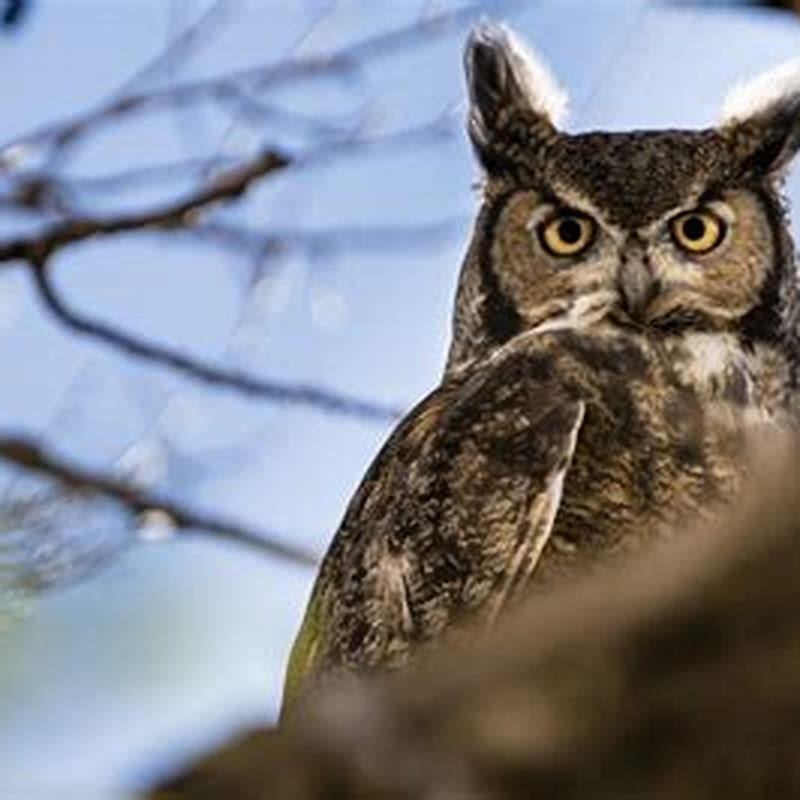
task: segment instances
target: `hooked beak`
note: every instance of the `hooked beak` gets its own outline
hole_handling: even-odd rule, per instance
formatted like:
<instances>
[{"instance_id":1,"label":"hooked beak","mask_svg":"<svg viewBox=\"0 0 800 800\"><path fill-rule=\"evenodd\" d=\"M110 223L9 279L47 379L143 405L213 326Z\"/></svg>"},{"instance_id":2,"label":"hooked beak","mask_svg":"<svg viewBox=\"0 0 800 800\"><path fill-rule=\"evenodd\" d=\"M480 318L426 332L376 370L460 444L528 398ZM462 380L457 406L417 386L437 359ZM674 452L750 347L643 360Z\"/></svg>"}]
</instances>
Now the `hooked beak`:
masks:
<instances>
[{"instance_id":1,"label":"hooked beak","mask_svg":"<svg viewBox=\"0 0 800 800\"><path fill-rule=\"evenodd\" d=\"M621 265L618 277L618 286L622 308L631 319L641 322L647 322L647 309L653 299L658 293L660 288L659 283L654 277L650 266L647 260L641 257L628 257Z\"/></svg>"}]
</instances>

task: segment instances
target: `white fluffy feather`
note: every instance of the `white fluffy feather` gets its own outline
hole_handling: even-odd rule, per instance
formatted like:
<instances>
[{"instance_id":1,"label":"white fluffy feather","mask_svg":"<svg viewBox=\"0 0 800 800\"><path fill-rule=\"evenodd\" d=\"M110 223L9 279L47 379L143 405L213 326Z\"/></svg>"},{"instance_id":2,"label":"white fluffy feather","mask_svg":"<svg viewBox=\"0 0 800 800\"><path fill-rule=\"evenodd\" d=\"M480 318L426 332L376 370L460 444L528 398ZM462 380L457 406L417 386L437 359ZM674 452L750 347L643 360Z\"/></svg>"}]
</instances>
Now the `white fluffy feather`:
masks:
<instances>
[{"instance_id":1,"label":"white fluffy feather","mask_svg":"<svg viewBox=\"0 0 800 800\"><path fill-rule=\"evenodd\" d=\"M733 86L725 100L722 113L723 123L744 120L761 114L773 108L800 97L800 57L796 57L746 81L742 81Z\"/></svg>"},{"instance_id":2,"label":"white fluffy feather","mask_svg":"<svg viewBox=\"0 0 800 800\"><path fill-rule=\"evenodd\" d=\"M531 107L537 112L547 117L556 127L565 118L568 106L568 96L565 90L561 87L550 69L540 55L505 25L493 23L482 23L473 31L473 40L494 43L503 47L507 53L515 75Z\"/></svg>"}]
</instances>

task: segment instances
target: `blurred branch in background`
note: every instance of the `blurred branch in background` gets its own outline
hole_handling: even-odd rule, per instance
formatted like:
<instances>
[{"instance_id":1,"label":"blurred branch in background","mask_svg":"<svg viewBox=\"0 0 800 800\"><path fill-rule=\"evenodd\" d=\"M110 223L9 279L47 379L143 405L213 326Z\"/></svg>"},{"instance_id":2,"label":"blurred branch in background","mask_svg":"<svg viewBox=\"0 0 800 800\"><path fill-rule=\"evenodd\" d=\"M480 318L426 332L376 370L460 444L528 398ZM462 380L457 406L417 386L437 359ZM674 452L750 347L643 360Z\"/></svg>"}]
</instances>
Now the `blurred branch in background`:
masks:
<instances>
[{"instance_id":1,"label":"blurred branch in background","mask_svg":"<svg viewBox=\"0 0 800 800\"><path fill-rule=\"evenodd\" d=\"M32 0L4 0L0 9L0 23L4 29L11 29L15 28L24 22L32 4Z\"/></svg>"},{"instance_id":2,"label":"blurred branch in background","mask_svg":"<svg viewBox=\"0 0 800 800\"><path fill-rule=\"evenodd\" d=\"M62 324L73 331L100 340L127 355L151 361L178 371L198 382L235 390L242 394L269 402L309 406L319 410L361 418L388 421L398 418L399 410L322 389L311 385L289 384L259 379L241 372L212 366L198 359L176 352L165 346L151 343L111 325L85 316L70 308L61 298L51 281L47 269L37 267L33 272L39 294L45 305Z\"/></svg>"},{"instance_id":3,"label":"blurred branch in background","mask_svg":"<svg viewBox=\"0 0 800 800\"><path fill-rule=\"evenodd\" d=\"M308 247L318 253L338 247L370 247L376 251L399 246L406 248L441 240L452 234L460 220L448 220L415 227L337 230L319 232L298 230L280 233L258 232L224 223L203 222L203 215L216 204L242 196L252 182L291 166L292 161L272 148L268 148L244 165L228 169L212 178L189 197L157 208L104 219L73 217L60 222L36 234L0 242L0 265L22 260L30 266L41 299L57 320L75 332L95 338L124 352L175 369L200 382L236 390L268 401L312 406L325 411L388 422L399 417L400 410L341 395L312 386L293 386L258 379L210 365L160 345L152 344L100 321L90 319L71 309L60 297L50 277L50 258L57 251L90 239L127 233L160 230L168 233L183 231L230 245L238 245L261 255L277 252L282 247ZM436 119L432 124L388 136L387 143L395 145L435 136L442 123ZM32 197L52 197L61 194L37 180L35 192L25 191L26 204L30 205ZM351 152L360 146L373 148L387 142L362 140L349 142L341 149ZM324 149L307 160L331 157L332 152Z\"/></svg>"},{"instance_id":4,"label":"blurred branch in background","mask_svg":"<svg viewBox=\"0 0 800 800\"><path fill-rule=\"evenodd\" d=\"M287 252L301 251L322 262L341 250L374 252L376 256L430 247L451 238L464 220L446 219L418 224L343 226L324 229L281 228L267 224L261 229L237 220L234 212L253 187L324 164L402 149L416 150L451 136L457 128L450 108L412 127L372 132L372 110L366 105L349 112L308 113L285 109L285 88L332 80L348 86L362 83L371 62L429 42L474 18L486 8L485 3L423 15L409 24L339 47L302 55L293 52L262 64L196 80L176 78L176 70L216 36L235 7L219 0L179 31L166 46L95 107L18 135L0 146L0 213L25 224L0 238L0 270L27 270L43 309L68 332L92 339L124 356L164 367L201 386L222 388L257 401L305 408L382 424L391 423L402 409L308 383L271 379L188 353L82 311L71 303L69 270L59 257L68 250L80 257L81 247L96 240L133 235L158 235L175 242L188 240L244 255L257 269ZM17 473L46 478L46 488L32 495L10 493L0 504L0 516L13 521L14 537L24 536L24 521L42 537L56 540L56 513L33 515L37 497L50 497L42 509L81 498L70 507L77 510L87 498L101 498L125 509L135 529L143 518L156 519L164 530L200 531L289 561L312 565L314 557L276 536L169 501L108 470L89 470L54 454L60 450L57 434L0 438L0 458ZM97 135L123 135L126 127L154 113L189 108L210 108L258 135L246 152L232 155L218 151L157 164L121 164L111 173L89 175L76 173L72 165ZM94 550L88 536L84 542L65 541L65 556L46 578L27 581L42 586L73 580L94 570L140 536L98 541ZM166 199L125 205L125 211L105 212L120 205L118 197L134 188ZM24 17L28 3L5 3L4 24L13 25ZM302 43L330 10L323 7L296 44ZM33 552L24 548L32 571L47 572Z\"/></svg>"},{"instance_id":5,"label":"blurred branch in background","mask_svg":"<svg viewBox=\"0 0 800 800\"><path fill-rule=\"evenodd\" d=\"M787 9L800 14L800 0L763 0L760 2L757 1L753 4L760 5L764 5L770 7Z\"/></svg>"},{"instance_id":6,"label":"blurred branch in background","mask_svg":"<svg viewBox=\"0 0 800 800\"><path fill-rule=\"evenodd\" d=\"M451 31L455 25L465 24L487 10L487 5L481 3L430 15L405 26L365 39L332 52L300 57L289 57L279 61L232 72L216 77L115 98L71 119L55 122L17 137L0 146L0 171L19 168L22 163L34 156L49 160L62 156L67 148L78 146L87 135L96 134L102 126L145 111L151 111L164 107L170 108L189 103L218 103L224 106L232 99L236 101L245 96L258 96L268 90L276 90L295 83L323 77L351 80L363 69L367 61L388 56L400 50L419 45ZM494 6L499 10L503 7L496 2ZM174 50L172 43L166 50Z\"/></svg>"},{"instance_id":7,"label":"blurred branch in background","mask_svg":"<svg viewBox=\"0 0 800 800\"><path fill-rule=\"evenodd\" d=\"M800 498L796 491L800 474L797 462L769 472L760 494L713 529L681 533L664 548L583 581L536 597L485 637L468 637L451 651L429 653L411 669L391 679L353 681L316 693L280 731L256 731L231 743L168 782L151 797L203 800L221 796L243 800L278 797L313 800L331 797L404 800L439 797L525 800L532 797L583 798L752 798L800 796L800 779L797 676L800 665Z\"/></svg>"},{"instance_id":8,"label":"blurred branch in background","mask_svg":"<svg viewBox=\"0 0 800 800\"><path fill-rule=\"evenodd\" d=\"M279 541L274 535L251 530L232 522L189 509L181 505L155 496L128 482L80 467L54 455L33 442L21 437L2 436L0 440L0 459L31 472L38 473L52 479L69 492L88 495L95 494L119 503L131 513L153 521L157 519L166 534L171 530L203 532L256 550L261 553L309 566L317 564L317 559L311 554Z\"/></svg>"},{"instance_id":9,"label":"blurred branch in background","mask_svg":"<svg viewBox=\"0 0 800 800\"><path fill-rule=\"evenodd\" d=\"M771 8L788 10L796 13L800 13L800 0L670 0L671 3L677 5L705 7L724 6L745 6Z\"/></svg>"},{"instance_id":10,"label":"blurred branch in background","mask_svg":"<svg viewBox=\"0 0 800 800\"><path fill-rule=\"evenodd\" d=\"M745 4L747 5L762 6L771 8L784 9L798 13L800 13L800 0L749 0Z\"/></svg>"}]
</instances>

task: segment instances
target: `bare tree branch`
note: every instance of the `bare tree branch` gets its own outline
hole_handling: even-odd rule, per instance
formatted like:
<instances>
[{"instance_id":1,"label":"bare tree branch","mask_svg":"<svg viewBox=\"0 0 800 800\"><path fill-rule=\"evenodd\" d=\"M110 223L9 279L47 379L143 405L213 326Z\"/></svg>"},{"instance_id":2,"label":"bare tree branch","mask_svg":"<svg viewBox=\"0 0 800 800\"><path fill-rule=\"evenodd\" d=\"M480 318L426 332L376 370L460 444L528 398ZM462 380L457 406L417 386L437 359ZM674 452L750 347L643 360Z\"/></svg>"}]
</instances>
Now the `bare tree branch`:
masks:
<instances>
[{"instance_id":1,"label":"bare tree branch","mask_svg":"<svg viewBox=\"0 0 800 800\"><path fill-rule=\"evenodd\" d=\"M107 323L88 317L69 307L59 295L50 277L50 258L59 249L93 238L147 230L182 230L213 238L222 243L252 248L255 244L263 254L287 243L308 248L330 247L348 240L374 246L377 238L408 241L412 237L427 239L438 238L454 227L450 221L411 229L351 230L285 233L283 242L267 233L257 239L255 232L225 223L201 222L202 214L218 203L240 198L255 181L292 163L296 166L310 166L337 156L379 147L416 145L446 131L450 113L446 110L430 122L374 138L349 137L309 152L293 162L274 148L265 148L251 160L223 171L187 197L155 208L106 218L81 217L69 218L33 235L0 242L0 265L21 261L30 266L39 295L46 307L62 324L83 335L92 337L125 353L169 367L206 384L224 387L273 402L301 404L332 412L385 422L396 419L402 410L308 385L288 384L256 378L239 371L216 367L163 345L150 342Z\"/></svg>"},{"instance_id":2,"label":"bare tree branch","mask_svg":"<svg viewBox=\"0 0 800 800\"><path fill-rule=\"evenodd\" d=\"M415 147L453 130L450 111L422 125L377 136L366 133L370 119L360 110L338 118L319 119L277 107L263 93L270 87L326 75L352 76L369 60L430 39L475 14L479 6L447 11L328 53L285 58L274 63L198 81L130 93L131 82L140 83L191 51L222 5L218 3L167 45L163 52L141 70L109 100L82 114L47 125L0 148L1 206L41 215L41 228L0 241L0 267L28 268L43 307L64 327L132 356L168 367L196 381L268 400L385 422L398 418L400 410L303 383L287 383L254 377L237 370L211 364L76 310L63 298L52 277L58 251L96 238L141 232L163 232L202 237L263 255L287 248L301 248L315 255L344 246L371 248L430 242L448 235L456 226L451 220L414 226L257 231L212 215L220 204L240 199L257 181L282 170L314 167L335 158L388 146ZM136 113L177 106L204 100L258 123L290 126L312 136L302 152L290 157L274 136L246 159L198 158L155 167L141 167L93 178L68 175L59 168L73 147L105 124ZM83 469L38 446L35 440L0 435L0 458L30 472L45 475L77 497L106 497L133 513L162 512L177 530L200 530L300 563L313 563L312 556L271 536L180 506L109 474ZM152 186L174 176L194 178L195 186L168 201L104 217L81 209L84 191L130 190L132 184ZM49 548L63 509L53 511L54 526L42 525L37 543ZM117 552L115 540L106 548L86 552L100 564ZM74 512L82 514L80 502Z\"/></svg>"},{"instance_id":3,"label":"bare tree branch","mask_svg":"<svg viewBox=\"0 0 800 800\"><path fill-rule=\"evenodd\" d=\"M215 98L221 105L230 107L238 120L244 120L261 124L270 122L279 124L286 128L309 132L318 136L341 137L347 133L346 121L348 117L352 119L353 114L343 115L339 119L316 117L285 109L257 98L252 92L248 92L245 87L230 85L219 91Z\"/></svg>"},{"instance_id":4,"label":"bare tree branch","mask_svg":"<svg viewBox=\"0 0 800 800\"><path fill-rule=\"evenodd\" d=\"M402 410L328 391L311 385L282 383L259 379L238 371L214 367L202 361L127 333L109 324L83 316L66 305L52 284L47 266L32 269L39 294L46 306L60 322L75 332L91 337L115 348L126 354L166 366L202 383L236 390L241 393L273 402L308 406L330 412L383 422L388 422L399 418Z\"/></svg>"},{"instance_id":5,"label":"bare tree branch","mask_svg":"<svg viewBox=\"0 0 800 800\"><path fill-rule=\"evenodd\" d=\"M702 7L723 7L727 6L738 7L744 6L783 9L796 13L800 13L800 0L671 0L671 4L679 6Z\"/></svg>"},{"instance_id":6,"label":"bare tree branch","mask_svg":"<svg viewBox=\"0 0 800 800\"><path fill-rule=\"evenodd\" d=\"M0 26L10 29L19 25L30 10L31 0L4 0L0 9Z\"/></svg>"},{"instance_id":7,"label":"bare tree branch","mask_svg":"<svg viewBox=\"0 0 800 800\"><path fill-rule=\"evenodd\" d=\"M189 158L128 168L107 174L89 175L56 174L46 171L29 171L16 178L7 192L0 196L0 204L10 209L19 208L38 211L48 211L55 207L62 212L68 209L67 201L75 191L90 192L110 192L129 191L138 187L161 183L172 178L195 177L212 174L220 170L228 168L241 160L231 157Z\"/></svg>"},{"instance_id":8,"label":"bare tree branch","mask_svg":"<svg viewBox=\"0 0 800 800\"><path fill-rule=\"evenodd\" d=\"M325 74L351 75L365 59L386 56L410 46L416 46L439 36L486 11L485 2L452 10L447 10L327 53L284 59L276 63L234 71L218 77L185 83L165 88L113 99L89 111L64 121L60 121L19 136L0 146L0 172L19 161L18 154L32 147L65 147L87 132L96 130L101 123L122 118L136 112L167 106L224 98L231 90L241 91L241 85L256 91Z\"/></svg>"},{"instance_id":9,"label":"bare tree branch","mask_svg":"<svg viewBox=\"0 0 800 800\"><path fill-rule=\"evenodd\" d=\"M291 165L294 169L309 167L355 153L366 153L376 149L417 146L452 132L450 110L446 109L426 123L371 138L354 134L326 144L294 158L271 146L265 147L252 158L220 171L188 196L155 208L106 218L84 217L69 218L34 234L0 241L0 269L4 263L22 260L34 264L44 263L56 250L93 238L154 229L168 230L197 224L202 213L222 202L231 201L241 198L254 183L268 175L285 169ZM63 179L49 185L46 177L40 176L32 185L41 195L42 187L59 188L63 194L69 187ZM198 162L183 162L178 168L189 169ZM157 178L157 168L147 168L147 174ZM121 175L115 175L106 180L121 180ZM207 162L210 167L216 162L212 160Z\"/></svg>"},{"instance_id":10,"label":"bare tree branch","mask_svg":"<svg viewBox=\"0 0 800 800\"><path fill-rule=\"evenodd\" d=\"M149 493L131 484L110 476L73 465L49 452L29 439L12 436L0 436L0 459L28 471L41 474L56 481L69 490L82 493L91 493L114 500L134 514L156 511L164 513L175 530L204 532L222 540L245 546L267 556L278 558L306 566L313 566L319 562L316 556L302 549L282 541L274 534L245 527L233 521L202 513Z\"/></svg>"},{"instance_id":11,"label":"bare tree branch","mask_svg":"<svg viewBox=\"0 0 800 800\"><path fill-rule=\"evenodd\" d=\"M195 52L198 46L205 41L205 34L221 21L230 10L229 0L215 0L200 16L181 31L159 51L153 59L138 69L118 88L115 94L122 95L130 92L134 86L148 81L166 70L172 70L181 60L185 60Z\"/></svg>"},{"instance_id":12,"label":"bare tree branch","mask_svg":"<svg viewBox=\"0 0 800 800\"><path fill-rule=\"evenodd\" d=\"M451 238L465 222L465 218L455 217L448 219L415 225L375 225L336 227L326 230L287 229L263 231L250 227L223 222L203 222L181 232L188 236L196 237L236 249L264 254L277 253L288 250L304 250L312 253L333 252L343 248L383 252L392 247L404 248L404 252L408 252L408 248L429 246Z\"/></svg>"},{"instance_id":13,"label":"bare tree branch","mask_svg":"<svg viewBox=\"0 0 800 800\"><path fill-rule=\"evenodd\" d=\"M157 227L165 228L193 223L197 213L216 203L242 196L256 180L272 172L283 169L291 162L287 156L272 148L266 148L245 164L222 172L197 191L186 198L155 209L104 219L85 218L70 219L56 225L44 232L31 236L17 238L0 244L0 262L23 260L42 266L56 249L102 235L106 236Z\"/></svg>"},{"instance_id":14,"label":"bare tree branch","mask_svg":"<svg viewBox=\"0 0 800 800\"><path fill-rule=\"evenodd\" d=\"M27 172L14 181L10 189L0 196L0 206L28 211L56 211L65 216L70 210L68 201L75 191L116 191L161 182L170 177L189 175L207 177L218 172L257 169L261 153L248 161L222 156L190 159L142 166L102 175L57 175L45 171ZM359 125L349 128L334 126L329 133L329 141L290 160L292 170L313 167L336 158L367 154L380 149L418 147L449 137L454 133L452 108L445 108L441 113L423 124L399 129L374 137L360 136ZM93 236L148 229L157 225L170 208L160 207L134 215L146 223L137 228L132 221L133 215L125 215L125 220L84 218L75 216L35 235L13 240L0 241L0 262L14 258L23 258L22 252L36 253L35 239L46 239L45 245L55 239L52 249L84 240L83 232L75 239L68 236L60 240L59 233L78 221ZM240 193L204 201L198 194L192 195L199 203L236 199ZM191 217L170 224L174 226L193 224L197 218ZM205 192L210 187L202 186L196 192ZM277 167L272 172L285 168L288 164ZM191 198L184 198L181 203L188 203ZM253 181L265 176L255 175ZM121 221L123 227L115 229Z\"/></svg>"},{"instance_id":15,"label":"bare tree branch","mask_svg":"<svg viewBox=\"0 0 800 800\"><path fill-rule=\"evenodd\" d=\"M800 726L800 580L800 473L796 464L782 464L764 482L761 493L711 529L682 532L662 549L623 563L619 569L537 594L488 634L472 629L451 647L425 653L412 667L388 679L361 679L321 688L277 730L252 732L189 768L149 797L212 800L224 786L225 797L241 800L348 798L378 800L430 798L609 800L619 798L734 800L800 796Z\"/></svg>"}]
</instances>

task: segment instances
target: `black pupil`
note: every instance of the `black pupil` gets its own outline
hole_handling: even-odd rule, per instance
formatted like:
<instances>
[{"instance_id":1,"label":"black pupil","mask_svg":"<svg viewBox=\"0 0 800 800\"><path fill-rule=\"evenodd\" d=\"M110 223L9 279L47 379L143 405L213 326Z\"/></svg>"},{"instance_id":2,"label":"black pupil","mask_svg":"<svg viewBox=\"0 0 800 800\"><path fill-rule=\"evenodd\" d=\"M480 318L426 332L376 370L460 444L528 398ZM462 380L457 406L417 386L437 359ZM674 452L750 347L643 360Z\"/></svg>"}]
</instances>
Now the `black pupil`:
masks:
<instances>
[{"instance_id":1,"label":"black pupil","mask_svg":"<svg viewBox=\"0 0 800 800\"><path fill-rule=\"evenodd\" d=\"M561 240L568 245L573 245L580 241L582 234L582 225L574 218L568 218L560 221L558 228L558 233Z\"/></svg>"},{"instance_id":2,"label":"black pupil","mask_svg":"<svg viewBox=\"0 0 800 800\"><path fill-rule=\"evenodd\" d=\"M691 216L683 222L683 233L686 238L691 241L698 241L702 239L706 232L706 223L699 216Z\"/></svg>"}]
</instances>

